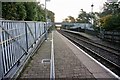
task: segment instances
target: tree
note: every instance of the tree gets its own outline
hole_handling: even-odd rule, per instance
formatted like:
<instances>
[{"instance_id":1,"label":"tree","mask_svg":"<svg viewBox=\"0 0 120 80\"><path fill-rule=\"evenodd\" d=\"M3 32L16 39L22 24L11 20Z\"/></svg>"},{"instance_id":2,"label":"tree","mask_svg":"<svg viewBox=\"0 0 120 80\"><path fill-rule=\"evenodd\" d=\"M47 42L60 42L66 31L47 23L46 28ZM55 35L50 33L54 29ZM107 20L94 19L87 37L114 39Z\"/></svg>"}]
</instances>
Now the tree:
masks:
<instances>
[{"instance_id":1,"label":"tree","mask_svg":"<svg viewBox=\"0 0 120 80\"><path fill-rule=\"evenodd\" d=\"M4 19L13 20L24 20L26 17L26 12L25 8L24 3L20 2L22 3L18 2L2 2L2 16Z\"/></svg>"},{"instance_id":2,"label":"tree","mask_svg":"<svg viewBox=\"0 0 120 80\"><path fill-rule=\"evenodd\" d=\"M45 15L45 9L44 11L40 5L38 5L37 8L37 21L45 21L46 20Z\"/></svg>"},{"instance_id":3,"label":"tree","mask_svg":"<svg viewBox=\"0 0 120 80\"><path fill-rule=\"evenodd\" d=\"M28 17L24 20L30 21L34 20L32 21L37 20L37 3L33 2L26 2L25 5L26 10L27 14L26 12L27 16Z\"/></svg>"},{"instance_id":4,"label":"tree","mask_svg":"<svg viewBox=\"0 0 120 80\"><path fill-rule=\"evenodd\" d=\"M71 16L67 16L69 17L65 18L63 22L74 23L75 22L75 18Z\"/></svg>"},{"instance_id":5,"label":"tree","mask_svg":"<svg viewBox=\"0 0 120 80\"><path fill-rule=\"evenodd\" d=\"M17 16L17 20L23 20L27 18L25 17L27 17L25 8L24 3L19 3L21 2L17 3L16 2L17 13L16 11Z\"/></svg>"},{"instance_id":6,"label":"tree","mask_svg":"<svg viewBox=\"0 0 120 80\"><path fill-rule=\"evenodd\" d=\"M91 17L92 17L90 13L86 13L85 10L84 12L82 8L80 13L80 15L79 13L77 20L76 18L77 22L82 23L90 23L90 21Z\"/></svg>"},{"instance_id":7,"label":"tree","mask_svg":"<svg viewBox=\"0 0 120 80\"><path fill-rule=\"evenodd\" d=\"M34 21L45 21L46 20L45 15L45 10L42 8L41 7L38 2L2 2L2 18L6 19L7 20L19 20ZM48 10L48 15L51 20L54 21L54 13L53 12Z\"/></svg>"},{"instance_id":8,"label":"tree","mask_svg":"<svg viewBox=\"0 0 120 80\"><path fill-rule=\"evenodd\" d=\"M74 17L70 16L68 16L69 21L72 23L76 22L75 21Z\"/></svg>"},{"instance_id":9,"label":"tree","mask_svg":"<svg viewBox=\"0 0 120 80\"><path fill-rule=\"evenodd\" d=\"M120 3L120 2L116 3L106 3L104 4L104 8L102 9L104 9L102 13L100 14L100 18L101 17L99 21L100 23L100 25L103 29L108 30L120 30L120 8L118 6Z\"/></svg>"},{"instance_id":10,"label":"tree","mask_svg":"<svg viewBox=\"0 0 120 80\"><path fill-rule=\"evenodd\" d=\"M111 14L116 14L120 13L120 7L119 9L120 2L116 3L115 2L111 3L107 3L107 2L104 4L103 11L100 15L100 17L101 17Z\"/></svg>"},{"instance_id":11,"label":"tree","mask_svg":"<svg viewBox=\"0 0 120 80\"><path fill-rule=\"evenodd\" d=\"M4 19L8 19L15 20L17 17L16 11L17 13L16 3L14 2L2 2L2 16Z\"/></svg>"},{"instance_id":12,"label":"tree","mask_svg":"<svg viewBox=\"0 0 120 80\"><path fill-rule=\"evenodd\" d=\"M106 30L120 30L120 14L118 15L108 15L104 17L101 18L100 21L102 28Z\"/></svg>"},{"instance_id":13,"label":"tree","mask_svg":"<svg viewBox=\"0 0 120 80\"><path fill-rule=\"evenodd\" d=\"M50 21L53 22L54 22L54 16L55 14L51 11L48 10L48 19L52 20Z\"/></svg>"}]
</instances>

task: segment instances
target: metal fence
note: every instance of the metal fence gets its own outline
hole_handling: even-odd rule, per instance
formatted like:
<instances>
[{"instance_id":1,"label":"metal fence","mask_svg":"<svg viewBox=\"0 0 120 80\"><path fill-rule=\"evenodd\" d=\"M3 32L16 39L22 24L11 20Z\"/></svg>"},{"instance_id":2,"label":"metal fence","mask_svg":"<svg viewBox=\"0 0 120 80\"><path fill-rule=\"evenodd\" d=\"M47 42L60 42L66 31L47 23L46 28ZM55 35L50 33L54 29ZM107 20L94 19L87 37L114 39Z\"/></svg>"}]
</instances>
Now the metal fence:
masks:
<instances>
[{"instance_id":1,"label":"metal fence","mask_svg":"<svg viewBox=\"0 0 120 80\"><path fill-rule=\"evenodd\" d=\"M120 32L116 31L101 31L98 36L99 37L104 40L117 43L120 43Z\"/></svg>"},{"instance_id":2,"label":"metal fence","mask_svg":"<svg viewBox=\"0 0 120 80\"><path fill-rule=\"evenodd\" d=\"M0 78L10 77L13 73L17 72L17 70L19 66L19 64L23 61L25 60L23 59L30 55L30 50L33 48L43 35L45 35L46 31L45 27L45 23L43 22L32 22L28 21L30 22L20 21L11 21L5 20L3 21L4 20L0 21Z\"/></svg>"}]
</instances>

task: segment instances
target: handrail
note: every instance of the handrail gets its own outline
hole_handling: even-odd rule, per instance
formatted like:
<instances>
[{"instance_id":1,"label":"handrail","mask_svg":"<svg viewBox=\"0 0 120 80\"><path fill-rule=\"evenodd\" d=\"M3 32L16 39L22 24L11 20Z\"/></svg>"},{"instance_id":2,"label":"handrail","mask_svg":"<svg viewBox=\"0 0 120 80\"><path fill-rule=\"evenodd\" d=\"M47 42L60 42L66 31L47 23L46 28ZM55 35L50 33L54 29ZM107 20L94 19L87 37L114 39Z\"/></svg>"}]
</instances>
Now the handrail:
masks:
<instances>
[{"instance_id":1,"label":"handrail","mask_svg":"<svg viewBox=\"0 0 120 80\"><path fill-rule=\"evenodd\" d=\"M5 20L0 20L0 79L3 78L10 77L10 79L13 75L14 74L19 70L20 66L22 66L22 64L20 64L26 60L31 54L32 56L31 52L34 51L34 47L37 46L38 46L38 42L42 41L42 38L44 38L46 33L45 34L46 30L44 25L45 23L45 22L29 21L21 21Z\"/></svg>"}]
</instances>

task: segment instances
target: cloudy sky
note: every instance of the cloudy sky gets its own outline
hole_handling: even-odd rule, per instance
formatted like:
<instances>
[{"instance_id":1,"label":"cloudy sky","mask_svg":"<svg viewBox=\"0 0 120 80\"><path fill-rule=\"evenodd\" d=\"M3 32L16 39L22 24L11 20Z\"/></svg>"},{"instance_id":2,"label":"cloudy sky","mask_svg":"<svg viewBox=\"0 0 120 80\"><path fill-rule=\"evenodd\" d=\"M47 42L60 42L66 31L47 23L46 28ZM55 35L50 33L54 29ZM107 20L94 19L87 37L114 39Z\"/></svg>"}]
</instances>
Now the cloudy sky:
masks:
<instances>
[{"instance_id":1,"label":"cloudy sky","mask_svg":"<svg viewBox=\"0 0 120 80\"><path fill-rule=\"evenodd\" d=\"M107 1L108 0L49 0L51 1L47 2L47 9L48 9L54 12L55 14L55 20L56 22L60 22L64 20L62 19L64 19L68 16L72 16L76 18L77 18L80 11L82 9L87 12L91 12L91 5L93 4L94 5L93 10L95 13L96 11L99 12L100 11L103 5L103 3ZM46 0L40 0L42 5L43 3L44 5L44 1Z\"/></svg>"}]
</instances>

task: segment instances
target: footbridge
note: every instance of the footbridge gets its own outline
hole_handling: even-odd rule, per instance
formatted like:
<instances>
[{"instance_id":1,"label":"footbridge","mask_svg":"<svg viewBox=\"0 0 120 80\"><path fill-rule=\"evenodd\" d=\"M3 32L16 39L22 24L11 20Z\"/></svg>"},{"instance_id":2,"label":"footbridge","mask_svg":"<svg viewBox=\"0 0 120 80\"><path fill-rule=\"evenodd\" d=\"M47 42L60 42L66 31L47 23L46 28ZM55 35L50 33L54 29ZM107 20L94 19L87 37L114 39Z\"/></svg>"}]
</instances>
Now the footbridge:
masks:
<instances>
[{"instance_id":1,"label":"footbridge","mask_svg":"<svg viewBox=\"0 0 120 80\"><path fill-rule=\"evenodd\" d=\"M76 23L72 23L64 22L56 22L52 24L57 25L62 25L60 26L65 25L71 25L71 26L75 24Z\"/></svg>"}]
</instances>

